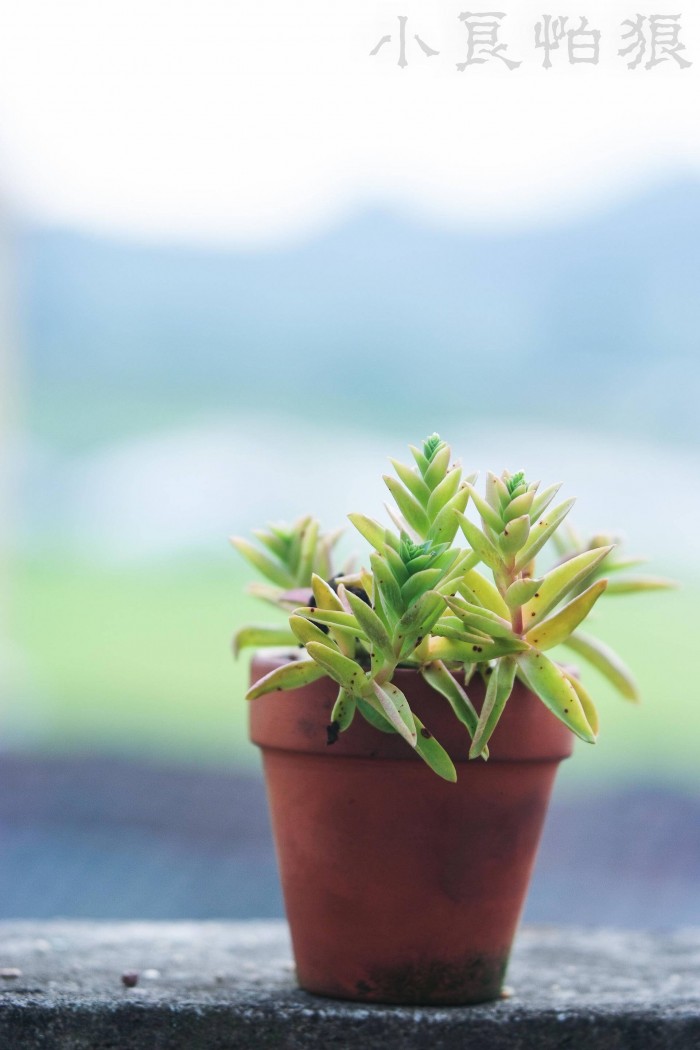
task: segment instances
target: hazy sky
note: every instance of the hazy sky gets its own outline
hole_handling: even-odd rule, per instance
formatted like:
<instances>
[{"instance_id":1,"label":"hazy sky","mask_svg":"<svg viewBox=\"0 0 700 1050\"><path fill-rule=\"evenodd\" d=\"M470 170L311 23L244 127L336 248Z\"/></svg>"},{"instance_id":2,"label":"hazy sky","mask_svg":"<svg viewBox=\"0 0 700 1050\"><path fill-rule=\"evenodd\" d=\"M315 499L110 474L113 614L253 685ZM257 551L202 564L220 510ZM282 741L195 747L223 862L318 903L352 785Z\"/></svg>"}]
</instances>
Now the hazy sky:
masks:
<instances>
[{"instance_id":1,"label":"hazy sky","mask_svg":"<svg viewBox=\"0 0 700 1050\"><path fill-rule=\"evenodd\" d=\"M682 14L683 57L695 63L683 71L672 58L653 69L630 69L618 54L622 19L657 12L656 0L571 0L565 7L574 28L583 13L602 31L600 64L569 65L564 45L552 55L553 69L542 69L543 51L534 48L534 27L546 11L559 13L544 0L502 0L501 40L523 65L511 72L496 57L458 73L469 43L460 0L357 0L352 4L321 0L0 0L0 157L5 190L23 210L49 220L149 235L243 240L273 238L303 231L367 202L386 202L454 221L518 223L547 220L668 175L688 174L700 168L700 11L694 0L659 6ZM406 16L406 68L399 68L399 16ZM369 52L386 35L393 36L373 58ZM414 35L440 54L427 57Z\"/></svg>"}]
</instances>

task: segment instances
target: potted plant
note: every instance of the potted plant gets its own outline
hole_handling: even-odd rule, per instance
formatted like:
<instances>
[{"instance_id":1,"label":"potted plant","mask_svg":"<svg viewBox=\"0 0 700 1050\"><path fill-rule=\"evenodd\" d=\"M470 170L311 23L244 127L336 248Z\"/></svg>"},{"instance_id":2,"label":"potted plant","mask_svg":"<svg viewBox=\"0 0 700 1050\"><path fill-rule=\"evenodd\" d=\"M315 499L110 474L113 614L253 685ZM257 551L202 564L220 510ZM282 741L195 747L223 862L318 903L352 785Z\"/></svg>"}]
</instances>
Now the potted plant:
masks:
<instances>
[{"instance_id":1,"label":"potted plant","mask_svg":"<svg viewBox=\"0 0 700 1050\"><path fill-rule=\"evenodd\" d=\"M498 997L523 903L558 762L571 754L574 736L593 744L599 731L596 708L576 669L548 654L562 646L597 667L628 700L637 700L637 687L624 665L607 647L578 629L608 586L601 569L623 570L638 560L611 558L613 544L603 537L586 544L569 532L546 572L535 571L536 557L556 539L574 500L555 504L558 484L541 490L521 473L488 474L484 498L452 460L449 446L435 434L412 451L415 467L392 461L397 475L384 478L394 501L391 529L359 513L348 517L370 548L367 567L334 575L330 559L338 534L323 535L314 518L256 533L260 547L235 537L234 544L269 581L253 590L285 610L288 622L280 627L245 627L234 638L234 648L258 647L251 669L250 737L261 748L274 833L299 982L309 992L365 1001L432 1004L481 1002ZM640 590L667 585L666 581L634 576L621 589ZM480 523L465 514L470 502Z\"/></svg>"}]
</instances>

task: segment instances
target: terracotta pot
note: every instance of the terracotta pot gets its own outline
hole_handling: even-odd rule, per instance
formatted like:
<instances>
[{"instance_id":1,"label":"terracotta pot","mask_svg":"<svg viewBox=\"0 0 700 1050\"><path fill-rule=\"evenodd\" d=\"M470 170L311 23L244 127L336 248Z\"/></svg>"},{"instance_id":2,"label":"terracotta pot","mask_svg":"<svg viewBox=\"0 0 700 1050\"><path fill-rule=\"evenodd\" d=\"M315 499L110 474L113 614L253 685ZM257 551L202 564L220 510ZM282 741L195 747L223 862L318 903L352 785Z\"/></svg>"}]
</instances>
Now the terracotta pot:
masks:
<instances>
[{"instance_id":1,"label":"terracotta pot","mask_svg":"<svg viewBox=\"0 0 700 1050\"><path fill-rule=\"evenodd\" d=\"M491 741L489 762L467 760L470 739L447 705L415 672L404 670L395 679L419 717L447 749L457 767L458 783L447 783L434 774L398 736L379 732L358 716L332 747L327 747L325 730L338 688L327 678L295 691L271 693L252 702L250 712L251 739L261 747L279 867L300 985L311 993L370 1002L436 1004L481 1002L499 997L515 931L523 905L558 762L572 753L573 735L519 682ZM259 654L252 663L252 682L280 664L283 658ZM475 683L469 690L477 708L483 700L483 688Z\"/></svg>"}]
</instances>

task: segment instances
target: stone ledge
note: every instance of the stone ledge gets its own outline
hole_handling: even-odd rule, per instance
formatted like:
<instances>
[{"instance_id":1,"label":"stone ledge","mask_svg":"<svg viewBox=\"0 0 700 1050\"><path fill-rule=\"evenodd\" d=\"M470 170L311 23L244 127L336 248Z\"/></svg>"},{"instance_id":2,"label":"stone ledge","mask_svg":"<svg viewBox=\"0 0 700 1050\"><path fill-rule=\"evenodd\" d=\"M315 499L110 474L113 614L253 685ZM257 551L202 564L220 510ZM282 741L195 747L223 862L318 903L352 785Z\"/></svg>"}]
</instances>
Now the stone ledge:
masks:
<instances>
[{"instance_id":1,"label":"stone ledge","mask_svg":"<svg viewBox=\"0 0 700 1050\"><path fill-rule=\"evenodd\" d=\"M512 996L495 1004L466 1008L407 1008L358 1005L311 996L296 989L286 926L282 923L176 923L0 922L0 972L21 971L20 975L0 977L0 1047L12 1050L269 1050L353 1048L360 1050L560 1050L565 1047L593 1050L696 1050L700 1045L700 930L683 930L669 935L569 928L527 928L520 933L509 973ZM124 987L122 974L138 973L136 987Z\"/></svg>"}]
</instances>

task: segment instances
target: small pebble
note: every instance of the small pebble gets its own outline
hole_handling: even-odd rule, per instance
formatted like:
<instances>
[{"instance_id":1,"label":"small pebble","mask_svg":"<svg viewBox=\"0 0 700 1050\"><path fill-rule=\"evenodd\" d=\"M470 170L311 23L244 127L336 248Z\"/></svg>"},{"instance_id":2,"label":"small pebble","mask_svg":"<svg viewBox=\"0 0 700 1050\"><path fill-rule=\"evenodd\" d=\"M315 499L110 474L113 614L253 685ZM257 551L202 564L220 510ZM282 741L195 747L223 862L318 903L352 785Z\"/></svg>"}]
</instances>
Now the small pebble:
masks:
<instances>
[{"instance_id":1,"label":"small pebble","mask_svg":"<svg viewBox=\"0 0 700 1050\"><path fill-rule=\"evenodd\" d=\"M133 971L129 971L122 974L121 979L123 985L128 988L132 988L137 985L139 978L139 974Z\"/></svg>"},{"instance_id":2,"label":"small pebble","mask_svg":"<svg viewBox=\"0 0 700 1050\"><path fill-rule=\"evenodd\" d=\"M514 989L510 986L504 985L501 992L500 999L508 999L513 997L514 993Z\"/></svg>"},{"instance_id":3,"label":"small pebble","mask_svg":"<svg viewBox=\"0 0 700 1050\"><path fill-rule=\"evenodd\" d=\"M9 968L0 968L0 978L9 980L10 979L16 979L22 976L22 972L21 969L8 967Z\"/></svg>"},{"instance_id":4,"label":"small pebble","mask_svg":"<svg viewBox=\"0 0 700 1050\"><path fill-rule=\"evenodd\" d=\"M159 979L161 975L159 970L153 968L149 968L144 970L142 975L144 979L149 980L155 980Z\"/></svg>"}]
</instances>

